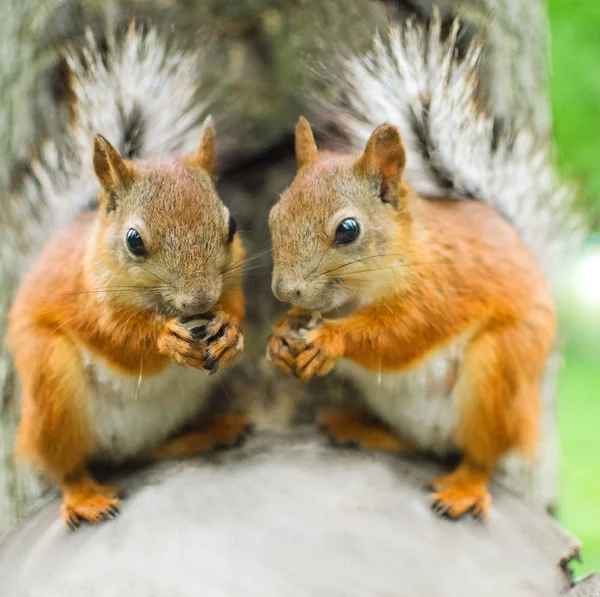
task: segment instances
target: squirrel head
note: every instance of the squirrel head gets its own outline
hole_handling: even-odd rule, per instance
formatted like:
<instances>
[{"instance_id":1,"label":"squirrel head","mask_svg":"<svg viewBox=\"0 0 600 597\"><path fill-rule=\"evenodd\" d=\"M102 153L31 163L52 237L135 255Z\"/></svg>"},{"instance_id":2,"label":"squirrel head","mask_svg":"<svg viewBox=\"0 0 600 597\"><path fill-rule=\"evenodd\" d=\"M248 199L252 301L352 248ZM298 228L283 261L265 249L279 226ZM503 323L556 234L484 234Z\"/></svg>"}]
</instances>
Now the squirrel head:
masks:
<instances>
[{"instance_id":1,"label":"squirrel head","mask_svg":"<svg viewBox=\"0 0 600 597\"><path fill-rule=\"evenodd\" d=\"M399 272L394 270L412 251L410 205L412 193L402 179L406 158L404 146L398 129L390 125L379 126L372 134L362 155L356 158L330 153L319 153L308 121L301 116L296 129L296 152L298 172L290 187L284 191L278 203L272 208L269 219L273 248L273 272L272 289L277 299L308 309L328 313L337 309L363 305L390 291L390 285L401 283Z\"/></svg>"},{"instance_id":2,"label":"squirrel head","mask_svg":"<svg viewBox=\"0 0 600 597\"><path fill-rule=\"evenodd\" d=\"M112 145L99 134L93 141L93 166L101 186L98 231L88 250L89 265L100 287L113 286L127 288L122 294L141 306L151 305L166 314L174 316L206 313L215 305L222 294L226 269L242 250L234 221L217 194L214 182L214 157L215 135L212 120L209 116L202 129L200 145L194 154L180 158L168 158L163 160L133 161L123 159Z\"/></svg>"}]
</instances>

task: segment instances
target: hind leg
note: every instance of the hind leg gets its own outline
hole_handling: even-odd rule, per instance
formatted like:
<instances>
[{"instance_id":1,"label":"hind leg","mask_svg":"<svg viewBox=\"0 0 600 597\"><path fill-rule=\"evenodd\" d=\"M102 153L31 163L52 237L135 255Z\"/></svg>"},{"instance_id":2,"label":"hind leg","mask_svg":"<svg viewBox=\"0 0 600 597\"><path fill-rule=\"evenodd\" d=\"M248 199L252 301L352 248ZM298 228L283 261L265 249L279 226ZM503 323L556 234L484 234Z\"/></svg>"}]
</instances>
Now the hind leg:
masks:
<instances>
[{"instance_id":1,"label":"hind leg","mask_svg":"<svg viewBox=\"0 0 600 597\"><path fill-rule=\"evenodd\" d=\"M537 443L539 414L539 383L550 342L544 343L529 322L518 322L510 326L496 326L485 330L472 339L467 349L456 388L460 406L456 440L464 454L462 462L451 475L431 480L431 484L435 491L432 495L433 508L440 513L456 519L471 511L474 516L485 518L489 513L491 502L488 485L498 460L510 450L517 450L532 456Z\"/></svg>"},{"instance_id":2,"label":"hind leg","mask_svg":"<svg viewBox=\"0 0 600 597\"><path fill-rule=\"evenodd\" d=\"M23 339L15 353L17 367L23 384L22 413L17 441L17 454L20 459L28 462L62 487L63 497L61 516L68 526L75 528L83 521L96 523L105 518L112 518L118 511L117 488L104 487L95 483L88 471L87 464L94 451L93 438L86 415L85 399L87 392L80 353L67 337L56 334L49 336L43 332L37 331L35 336Z\"/></svg>"},{"instance_id":3,"label":"hind leg","mask_svg":"<svg viewBox=\"0 0 600 597\"><path fill-rule=\"evenodd\" d=\"M65 480L62 484L63 500L61 507L61 516L64 522L72 529L77 528L82 522L97 523L105 519L115 518L119 512L118 488L111 486L105 486L97 484L86 470Z\"/></svg>"},{"instance_id":4,"label":"hind leg","mask_svg":"<svg viewBox=\"0 0 600 597\"><path fill-rule=\"evenodd\" d=\"M150 451L148 455L151 459L160 459L187 456L218 449L237 447L241 445L252 426L249 418L245 415L229 413L219 413L214 415L208 426L202 430L190 432L176 437Z\"/></svg>"},{"instance_id":5,"label":"hind leg","mask_svg":"<svg viewBox=\"0 0 600 597\"><path fill-rule=\"evenodd\" d=\"M401 454L417 451L417 445L410 440L401 437L388 428L357 411L342 409L334 410L320 410L317 416L317 422L325 431L334 443L341 446L354 446L364 449Z\"/></svg>"}]
</instances>

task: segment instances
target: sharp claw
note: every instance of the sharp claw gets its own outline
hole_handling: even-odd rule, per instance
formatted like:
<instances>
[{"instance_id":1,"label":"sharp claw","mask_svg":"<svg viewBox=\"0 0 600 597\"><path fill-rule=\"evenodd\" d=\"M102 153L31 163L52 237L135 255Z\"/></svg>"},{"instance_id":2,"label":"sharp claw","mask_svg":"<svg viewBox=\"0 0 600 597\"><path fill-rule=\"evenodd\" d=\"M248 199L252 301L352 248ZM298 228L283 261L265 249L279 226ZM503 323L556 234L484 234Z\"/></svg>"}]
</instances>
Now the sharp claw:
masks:
<instances>
[{"instance_id":1,"label":"sharp claw","mask_svg":"<svg viewBox=\"0 0 600 597\"><path fill-rule=\"evenodd\" d=\"M216 359L212 358L209 358L204 361L203 365L203 369L208 370L206 371L212 372L212 371L216 364Z\"/></svg>"},{"instance_id":2,"label":"sharp claw","mask_svg":"<svg viewBox=\"0 0 600 597\"><path fill-rule=\"evenodd\" d=\"M207 340L207 343L210 344L216 341L222 337L223 337L226 332L227 326L228 325L223 325L216 333Z\"/></svg>"},{"instance_id":3,"label":"sharp claw","mask_svg":"<svg viewBox=\"0 0 600 597\"><path fill-rule=\"evenodd\" d=\"M198 339L203 339L206 337L207 333L207 329L205 325L201 325L203 326L198 326L191 329L190 332L191 333L193 338Z\"/></svg>"}]
</instances>

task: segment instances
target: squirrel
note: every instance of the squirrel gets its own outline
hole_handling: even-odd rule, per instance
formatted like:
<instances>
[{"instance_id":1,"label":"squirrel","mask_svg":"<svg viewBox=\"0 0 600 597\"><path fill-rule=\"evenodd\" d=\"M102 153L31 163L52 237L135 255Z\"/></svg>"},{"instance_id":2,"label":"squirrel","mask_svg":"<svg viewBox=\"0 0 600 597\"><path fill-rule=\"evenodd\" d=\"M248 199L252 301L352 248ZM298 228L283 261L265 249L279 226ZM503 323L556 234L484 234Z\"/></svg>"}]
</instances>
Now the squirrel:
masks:
<instances>
[{"instance_id":1,"label":"squirrel","mask_svg":"<svg viewBox=\"0 0 600 597\"><path fill-rule=\"evenodd\" d=\"M354 381L375 417L341 408L318 413L318 421L335 443L398 453L422 450L443 456L459 452L461 459L453 473L431 480L432 506L439 513L456 519L470 512L476 517L487 517L492 503L488 485L498 463L514 453L533 461L539 445L541 379L556 338L556 316L550 287L542 267L557 270L556 255L570 246L577 223L569 214L573 196L555 180L548 148L538 144L527 129L495 138L492 118L477 106L475 46L462 61L456 55L457 25L445 40L438 18L431 31L391 29L391 45L379 44L371 55L348 60L344 77L348 108L329 107L355 144L361 143L367 128L372 131L360 156L318 151L309 122L301 117L296 129L297 176L269 213L273 261L272 293L293 307L273 329L267 347L267 360L302 379L326 375L334 369Z\"/></svg>"},{"instance_id":2,"label":"squirrel","mask_svg":"<svg viewBox=\"0 0 600 597\"><path fill-rule=\"evenodd\" d=\"M152 110L160 110L163 147L185 147L190 144L187 120L200 113L193 100L195 85L189 78L194 57L181 56L177 67L157 59L164 50L154 32L143 34L131 28L120 43L110 38L108 56L100 55L94 45L82 60L70 54L71 81L76 97L73 140L83 153L93 131L106 122L121 146L128 146L126 135L133 119L149 128L137 131L135 156L125 159L105 137L96 134L87 152L92 160L82 157L69 187L77 201L65 209L80 212L49 239L18 291L9 315L9 342L22 387L22 410L16 445L17 459L34 467L62 488L61 518L71 527L114 517L119 511L119 488L97 484L89 470L95 460L118 462L134 458L164 458L238 444L248 427L248 417L231 413L216 414L208 427L176 436L182 426L196 419L219 375L210 375L233 362L243 349L244 302L241 275L244 251L234 220L215 189L215 130L211 116L204 120L197 150L163 156L142 138L152 134ZM42 188L49 223L56 224L61 190ZM98 206L87 210L85 190L93 188L97 178ZM138 82L134 92L122 86L129 68ZM154 88L158 80L165 91L174 87L180 95L162 98ZM155 72L160 63L166 64L164 73ZM171 97L188 98L189 106ZM94 94L102 86L103 96Z\"/></svg>"}]
</instances>

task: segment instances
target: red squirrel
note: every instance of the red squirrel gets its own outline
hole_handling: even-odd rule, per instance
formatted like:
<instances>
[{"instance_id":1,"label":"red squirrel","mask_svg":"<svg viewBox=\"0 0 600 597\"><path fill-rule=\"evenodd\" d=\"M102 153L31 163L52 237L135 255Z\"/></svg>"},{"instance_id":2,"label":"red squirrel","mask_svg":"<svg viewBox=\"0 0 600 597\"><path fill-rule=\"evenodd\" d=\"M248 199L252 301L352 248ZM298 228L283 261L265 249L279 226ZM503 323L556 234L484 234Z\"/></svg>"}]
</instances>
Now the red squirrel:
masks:
<instances>
[{"instance_id":1,"label":"red squirrel","mask_svg":"<svg viewBox=\"0 0 600 597\"><path fill-rule=\"evenodd\" d=\"M209 428L172 438L177 429L197 416L216 377L208 374L230 364L243 350L242 326L244 307L240 267L245 253L233 219L219 197L214 186L214 128L209 117L203 128L198 149L189 155L142 160L125 160L103 136L93 139L93 167L100 185L98 210L83 212L49 241L18 292L9 317L9 340L22 386L22 412L17 441L17 456L62 486L62 518L73 528L83 521L96 522L117 514L119 506L117 488L98 485L89 472L90 461L97 459L116 461L139 457L161 458L208 450L217 444L235 445L249 423L244 415L217 415Z\"/></svg>"},{"instance_id":2,"label":"red squirrel","mask_svg":"<svg viewBox=\"0 0 600 597\"><path fill-rule=\"evenodd\" d=\"M537 263L514 228L491 207L473 200L452 201L442 197L423 199L404 179L406 152L398 127L381 125L371 135L361 156L318 152L309 123L301 117L296 130L297 176L271 211L269 221L273 246L273 292L278 299L294 307L274 329L267 350L269 360L302 379L325 375L335 367L351 377L364 392L369 407L392 429L387 429L355 413L341 410L321 413L320 422L338 443L356 442L361 447L399 452L422 448L442 453L459 449L463 458L452 474L431 480L433 503L438 512L457 518L469 511L484 518L490 510L489 480L500 458L514 450L533 458L537 446L541 374L555 337L556 316L549 288ZM437 395L402 398L414 370L429 375ZM316 324L307 326L307 320L317 312Z\"/></svg>"}]
</instances>

